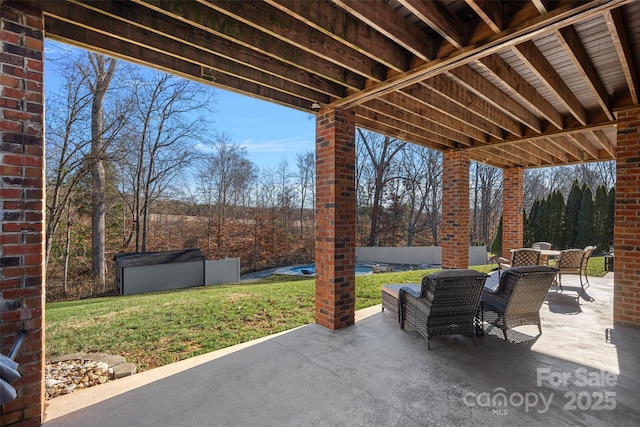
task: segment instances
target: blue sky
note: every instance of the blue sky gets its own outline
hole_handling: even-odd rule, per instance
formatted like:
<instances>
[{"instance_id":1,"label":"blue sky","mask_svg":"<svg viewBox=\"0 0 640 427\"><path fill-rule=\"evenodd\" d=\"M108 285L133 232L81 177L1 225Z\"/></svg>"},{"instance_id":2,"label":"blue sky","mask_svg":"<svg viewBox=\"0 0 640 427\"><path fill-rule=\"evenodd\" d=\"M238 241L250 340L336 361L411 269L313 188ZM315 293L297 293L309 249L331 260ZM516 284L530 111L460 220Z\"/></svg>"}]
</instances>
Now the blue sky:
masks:
<instances>
[{"instance_id":1,"label":"blue sky","mask_svg":"<svg viewBox=\"0 0 640 427\"><path fill-rule=\"evenodd\" d=\"M246 148L250 160L261 168L276 168L283 158L287 160L290 170L295 170L296 154L315 150L315 116L310 114L257 99L215 88L215 96L217 101L216 112L208 118L214 122L215 132L228 134L233 142ZM57 64L46 59L58 57L66 50L74 53L82 50L59 43L47 40L45 55L45 93L56 92L59 84L55 71Z\"/></svg>"}]
</instances>

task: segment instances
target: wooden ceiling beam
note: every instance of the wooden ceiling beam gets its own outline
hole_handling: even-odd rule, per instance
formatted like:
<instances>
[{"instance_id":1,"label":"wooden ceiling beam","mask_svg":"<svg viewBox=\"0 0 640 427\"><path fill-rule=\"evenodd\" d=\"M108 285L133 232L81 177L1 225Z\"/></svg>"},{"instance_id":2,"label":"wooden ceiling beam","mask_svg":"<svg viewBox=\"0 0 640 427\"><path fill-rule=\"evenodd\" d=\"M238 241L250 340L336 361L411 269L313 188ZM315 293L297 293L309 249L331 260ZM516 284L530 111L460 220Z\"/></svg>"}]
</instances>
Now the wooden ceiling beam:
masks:
<instances>
[{"instance_id":1,"label":"wooden ceiling beam","mask_svg":"<svg viewBox=\"0 0 640 427\"><path fill-rule=\"evenodd\" d=\"M501 32L504 28L504 24L503 7L502 2L487 0L465 0L465 1L488 27L495 33Z\"/></svg>"},{"instance_id":2,"label":"wooden ceiling beam","mask_svg":"<svg viewBox=\"0 0 640 427\"><path fill-rule=\"evenodd\" d=\"M541 164L548 164L550 165L554 163L556 159L555 157L545 151L540 149L537 145L531 142L527 141L518 144L517 147L529 154L531 156L539 159Z\"/></svg>"},{"instance_id":3,"label":"wooden ceiling beam","mask_svg":"<svg viewBox=\"0 0 640 427\"><path fill-rule=\"evenodd\" d=\"M426 85L460 107L465 108L491 123L517 136L523 136L523 129L520 122L507 115L497 108L491 103L485 101L485 99L480 97L455 81L442 75L423 81L423 84Z\"/></svg>"},{"instance_id":4,"label":"wooden ceiling beam","mask_svg":"<svg viewBox=\"0 0 640 427\"><path fill-rule=\"evenodd\" d=\"M371 110L387 115L396 117L401 121L415 126L422 129L423 131L435 134L454 142L451 146L459 146L461 141L465 141L463 145L470 146L472 141L466 135L443 126L436 122L430 120L428 115L423 115L417 114L415 110L403 108L401 103L394 104L382 98L374 100L362 105ZM402 104L409 104L408 101ZM410 104L416 104L414 101Z\"/></svg>"},{"instance_id":5,"label":"wooden ceiling beam","mask_svg":"<svg viewBox=\"0 0 640 427\"><path fill-rule=\"evenodd\" d=\"M564 164L568 162L568 157L565 151L559 149L556 145L545 139L530 142L532 146L541 151L551 156L554 160L551 164Z\"/></svg>"},{"instance_id":6,"label":"wooden ceiling beam","mask_svg":"<svg viewBox=\"0 0 640 427\"><path fill-rule=\"evenodd\" d=\"M608 153L611 158L616 158L616 149L614 144L610 140L605 133L601 130L596 130L591 132L594 137L598 140L602 148Z\"/></svg>"},{"instance_id":7,"label":"wooden ceiling beam","mask_svg":"<svg viewBox=\"0 0 640 427\"><path fill-rule=\"evenodd\" d=\"M273 36L298 48L349 70L375 82L380 82L386 79L386 67L365 55L344 45L329 37L325 34L305 25L293 17L263 2L232 1L224 0L197 0L202 4L211 8L222 14L229 16L243 23ZM191 7L193 2L188 2L186 7Z\"/></svg>"},{"instance_id":8,"label":"wooden ceiling beam","mask_svg":"<svg viewBox=\"0 0 640 427\"><path fill-rule=\"evenodd\" d=\"M513 162L513 159L508 158L504 156L496 154L489 150L479 151L479 150L474 152L470 155L470 159L475 162L485 164L499 168L514 167L520 166Z\"/></svg>"},{"instance_id":9,"label":"wooden ceiling beam","mask_svg":"<svg viewBox=\"0 0 640 427\"><path fill-rule=\"evenodd\" d=\"M150 50L144 47L115 38L75 25L48 15L45 24L45 31L48 38L74 46L94 51L117 58L172 74L181 77L232 91L241 94L258 98L301 110L310 111L310 104L308 100L221 73L213 80L202 66L158 51Z\"/></svg>"},{"instance_id":10,"label":"wooden ceiling beam","mask_svg":"<svg viewBox=\"0 0 640 427\"><path fill-rule=\"evenodd\" d=\"M603 12L635 0L592 0L587 2L575 1L568 2L546 14L531 19L515 27L507 29L484 40L415 67L409 71L389 78L383 82L371 86L359 92L355 93L333 103L332 106L338 108L349 108L357 104L366 102L371 99L400 89L455 68L481 59L513 46L554 31L558 29L603 13ZM346 3L359 5L366 9L383 2L361 2L353 0ZM341 7L344 2L339 0ZM332 0L337 4L338 0Z\"/></svg>"},{"instance_id":11,"label":"wooden ceiling beam","mask_svg":"<svg viewBox=\"0 0 640 427\"><path fill-rule=\"evenodd\" d=\"M505 139L505 134L504 130L476 115L467 109L459 106L437 92L423 82L403 89L402 92L408 94L429 104L436 110L462 122L466 123L484 134L482 137L476 139L485 142L489 140L489 135L499 139Z\"/></svg>"},{"instance_id":12,"label":"wooden ceiling beam","mask_svg":"<svg viewBox=\"0 0 640 427\"><path fill-rule=\"evenodd\" d=\"M593 144L584 134L580 133L581 134L574 134L566 136L577 144L577 145L582 151L590 156L592 160L596 160L601 159L597 148Z\"/></svg>"},{"instance_id":13,"label":"wooden ceiling beam","mask_svg":"<svg viewBox=\"0 0 640 427\"><path fill-rule=\"evenodd\" d=\"M635 61L633 57L629 39L627 37L621 13L621 8L606 11L604 15L608 28L625 76L632 103L636 105L640 104L639 99L640 84L639 79L635 65Z\"/></svg>"},{"instance_id":14,"label":"wooden ceiling beam","mask_svg":"<svg viewBox=\"0 0 640 427\"><path fill-rule=\"evenodd\" d=\"M282 41L255 28L247 26L230 17L223 16L211 9L190 1L189 7L185 7L186 3L179 2L156 1L152 3L140 0L134 0L142 6L140 12L135 15L135 19L145 23L147 28L156 28L155 25L162 25L162 32L171 34L172 29L159 18L153 21L154 25L149 25L153 11L160 16L167 16L185 24L215 35L236 44L237 48L243 47L283 62L354 90L360 90L365 87L366 79L359 75L338 67L332 62L307 54L303 50ZM126 10L137 5L131 3L123 4L111 2L95 2L92 7L98 7L105 11L107 7L113 8L119 5L122 10L118 15L124 17L132 15Z\"/></svg>"},{"instance_id":15,"label":"wooden ceiling beam","mask_svg":"<svg viewBox=\"0 0 640 427\"><path fill-rule=\"evenodd\" d=\"M522 148L520 144L516 145L507 145L496 147L507 155L517 159L519 163L525 167L534 166L541 166L543 163L540 157L532 154Z\"/></svg>"},{"instance_id":16,"label":"wooden ceiling beam","mask_svg":"<svg viewBox=\"0 0 640 427\"><path fill-rule=\"evenodd\" d=\"M532 41L527 41L512 48L520 58L556 96L567 108L576 119L585 126L587 122L586 110L561 77Z\"/></svg>"},{"instance_id":17,"label":"wooden ceiling beam","mask_svg":"<svg viewBox=\"0 0 640 427\"><path fill-rule=\"evenodd\" d=\"M356 125L359 127L383 134L404 141L410 141L413 143L423 146L437 149L444 152L448 147L444 146L440 146L437 142L427 139L421 136L411 134L405 130L399 129L377 120L373 120L361 115L356 115Z\"/></svg>"},{"instance_id":18,"label":"wooden ceiling beam","mask_svg":"<svg viewBox=\"0 0 640 427\"><path fill-rule=\"evenodd\" d=\"M527 167L530 163L524 159L518 157L510 152L499 147L490 146L486 146L481 150L477 150L473 152L470 156L475 158L478 153L484 153L485 156L490 157L498 161L506 167Z\"/></svg>"},{"instance_id":19,"label":"wooden ceiling beam","mask_svg":"<svg viewBox=\"0 0 640 427\"><path fill-rule=\"evenodd\" d=\"M603 84L592 61L586 51L576 31L573 26L568 26L556 31L556 37L564 49L570 59L587 84L592 93L609 119L614 120L615 118L612 109L612 101Z\"/></svg>"},{"instance_id":20,"label":"wooden ceiling beam","mask_svg":"<svg viewBox=\"0 0 640 427\"><path fill-rule=\"evenodd\" d=\"M464 28L464 24L454 17L450 15L446 9L442 8L437 1L407 0L397 0L401 4L432 29L456 48L459 49L467 44L466 36L461 29Z\"/></svg>"},{"instance_id":21,"label":"wooden ceiling beam","mask_svg":"<svg viewBox=\"0 0 640 427\"><path fill-rule=\"evenodd\" d=\"M517 137L509 137L504 140L493 140L487 143L480 143L469 148L472 150L482 146L493 145L515 144L526 141L535 142L551 138L563 138L568 135L595 131L598 130L610 129L614 126L611 122L605 121L607 122L599 122L584 126L576 123L575 125L561 130L555 130L551 129L542 134L535 134L531 133L519 138Z\"/></svg>"},{"instance_id":22,"label":"wooden ceiling beam","mask_svg":"<svg viewBox=\"0 0 640 427\"><path fill-rule=\"evenodd\" d=\"M327 93L321 93L324 89L329 90L334 98L343 93L339 86L320 79L316 76L307 74L290 66L285 70L277 64L274 71L268 70L273 62L257 54L246 57L246 50L235 48L234 55L227 53L230 42L220 39L214 40L221 43L217 46L221 55L214 54L215 51L203 51L199 46L190 43L186 44L172 38L168 38L158 32L152 32L124 21L120 24L126 37L112 35L112 23L109 17L102 15L97 9L82 9L83 13L79 13L80 9L75 10L72 17L67 16L70 9L65 7L62 2L55 2L47 8L47 16L54 16L63 21L75 24L102 34L107 37L116 37L149 49L168 54L189 61L207 68L209 77L220 72L275 89L299 97L328 104L331 100ZM280 77L289 73L298 79L290 78L286 80ZM321 86L322 90L317 90L312 86ZM213 43L212 37L206 38ZM232 60L233 55L239 62ZM242 59L248 62L242 63Z\"/></svg>"},{"instance_id":23,"label":"wooden ceiling beam","mask_svg":"<svg viewBox=\"0 0 640 427\"><path fill-rule=\"evenodd\" d=\"M398 103L413 102L424 117L432 117L443 126L465 135L466 141L459 141L464 144L468 140L478 140L482 141L486 140L486 134L476 128L471 126L467 123L449 115L444 115L432 105L419 96L425 89L412 91L411 87L395 93L382 96L381 98L394 104Z\"/></svg>"},{"instance_id":24,"label":"wooden ceiling beam","mask_svg":"<svg viewBox=\"0 0 640 427\"><path fill-rule=\"evenodd\" d=\"M578 149L571 141L566 138L569 135L564 135L566 136L548 138L547 140L553 144L558 148L563 151L569 156L573 158L572 162L578 161L578 162L586 160L585 152Z\"/></svg>"},{"instance_id":25,"label":"wooden ceiling beam","mask_svg":"<svg viewBox=\"0 0 640 427\"><path fill-rule=\"evenodd\" d=\"M480 59L478 63L493 74L508 86L511 92L520 99L533 110L537 112L559 129L564 128L564 119L558 110L554 107L530 84L523 78L503 59L499 55L495 54Z\"/></svg>"},{"instance_id":26,"label":"wooden ceiling beam","mask_svg":"<svg viewBox=\"0 0 640 427\"><path fill-rule=\"evenodd\" d=\"M493 105L504 113L521 122L529 128L538 133L542 133L542 123L533 113L525 108L511 97L483 77L469 66L462 66L448 72L447 76L456 80L459 84L464 86L477 95Z\"/></svg>"},{"instance_id":27,"label":"wooden ceiling beam","mask_svg":"<svg viewBox=\"0 0 640 427\"><path fill-rule=\"evenodd\" d=\"M398 12L394 10L384 2L378 1L344 0L331 0L333 3L362 21L421 59L426 61L434 57L434 49L431 41L426 33L414 25L408 25L406 19Z\"/></svg>"},{"instance_id":28,"label":"wooden ceiling beam","mask_svg":"<svg viewBox=\"0 0 640 427\"><path fill-rule=\"evenodd\" d=\"M396 109L406 111L420 119L421 127L457 142L457 146L472 146L473 138L468 135L469 132L474 132L481 136L482 134L473 128L450 117L444 116L438 120L434 118L441 114L430 106L409 96L405 96L401 92L380 96L380 100ZM376 100L371 100L366 105L373 103L374 106ZM428 122L431 124L423 123L422 121Z\"/></svg>"},{"instance_id":29,"label":"wooden ceiling beam","mask_svg":"<svg viewBox=\"0 0 640 427\"><path fill-rule=\"evenodd\" d=\"M282 0L264 0L270 5L281 10L339 42L368 56L372 59L383 64L387 67L398 72L408 71L408 58L403 48L378 32L372 31L370 27L342 10L331 3L318 1Z\"/></svg>"},{"instance_id":30,"label":"wooden ceiling beam","mask_svg":"<svg viewBox=\"0 0 640 427\"><path fill-rule=\"evenodd\" d=\"M531 1L539 12L540 14L544 14L549 12L550 9L549 6L551 4L551 0L531 0Z\"/></svg>"},{"instance_id":31,"label":"wooden ceiling beam","mask_svg":"<svg viewBox=\"0 0 640 427\"><path fill-rule=\"evenodd\" d=\"M454 148L454 141L423 129L411 123L400 121L397 117L371 109L366 105L360 105L355 111L357 117L362 117L368 120L377 121L387 126L393 127L403 131L406 133L405 141L413 142L416 138L422 141L430 141L434 143L431 147L441 150L447 148Z\"/></svg>"}]
</instances>

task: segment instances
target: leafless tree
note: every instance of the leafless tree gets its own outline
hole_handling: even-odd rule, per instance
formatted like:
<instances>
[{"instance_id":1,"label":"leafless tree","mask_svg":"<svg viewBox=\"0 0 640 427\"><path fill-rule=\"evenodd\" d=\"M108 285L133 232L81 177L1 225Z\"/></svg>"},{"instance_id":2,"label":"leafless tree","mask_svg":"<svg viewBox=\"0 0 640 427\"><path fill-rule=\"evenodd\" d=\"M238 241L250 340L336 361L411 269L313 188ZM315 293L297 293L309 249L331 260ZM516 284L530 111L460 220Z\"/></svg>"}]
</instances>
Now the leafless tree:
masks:
<instances>
[{"instance_id":1,"label":"leafless tree","mask_svg":"<svg viewBox=\"0 0 640 427\"><path fill-rule=\"evenodd\" d=\"M128 152L119 163L119 169L121 185L120 192L129 209L132 219L132 225L126 244L135 238L135 252L146 252L151 204L169 191L185 168L192 164L198 153L193 147L206 136L207 122L198 113L205 111L212 101L212 94L206 88L189 81L155 71L146 76L132 73L130 77L131 89L135 107L131 119L132 125L129 130Z\"/></svg>"},{"instance_id":2,"label":"leafless tree","mask_svg":"<svg viewBox=\"0 0 640 427\"><path fill-rule=\"evenodd\" d=\"M117 61L113 58L94 53L87 52L88 66L79 68L82 75L84 84L88 87L92 95L91 116L91 163L92 189L91 193L92 205L92 272L95 282L105 289L106 283L105 235L105 221L106 207L105 202L106 182L104 162L107 143L105 136L105 119L104 102L116 69Z\"/></svg>"},{"instance_id":3,"label":"leafless tree","mask_svg":"<svg viewBox=\"0 0 640 427\"><path fill-rule=\"evenodd\" d=\"M502 171L498 168L474 162L472 162L471 184L472 188L471 198L472 212L472 241L487 243L493 235L494 230L496 229L499 221L501 211L502 177Z\"/></svg>"},{"instance_id":4,"label":"leafless tree","mask_svg":"<svg viewBox=\"0 0 640 427\"><path fill-rule=\"evenodd\" d=\"M90 114L88 108L91 102L91 94L86 91L82 83L82 79L75 67L68 67L63 76L65 92L53 94L47 101L47 148L46 152L47 162L47 208L45 263L48 266L55 234L68 209L73 193L78 185L89 173L92 168L88 157L91 141L85 130L89 125Z\"/></svg>"},{"instance_id":5,"label":"leafless tree","mask_svg":"<svg viewBox=\"0 0 640 427\"><path fill-rule=\"evenodd\" d=\"M291 223L291 214L293 205L294 195L293 188L291 182L293 175L289 168L288 161L284 157L279 163L275 171L278 184L274 191L277 187L278 201L280 208L282 220L282 224L287 228Z\"/></svg>"},{"instance_id":6,"label":"leafless tree","mask_svg":"<svg viewBox=\"0 0 640 427\"><path fill-rule=\"evenodd\" d=\"M198 170L196 178L198 193L205 206L207 214L207 252L211 251L211 239L213 232L213 227L215 222L216 256L225 256L224 250L223 237L228 208L233 206L237 206L244 201L244 194L249 192L250 187L257 176L256 166L248 159L246 149L238 145L233 144L229 136L225 134L218 134L212 146L213 152L203 158L202 166Z\"/></svg>"},{"instance_id":7,"label":"leafless tree","mask_svg":"<svg viewBox=\"0 0 640 427\"><path fill-rule=\"evenodd\" d=\"M371 206L371 225L368 243L369 246L376 246L376 234L378 230L378 224L382 211L383 193L386 185L390 179L398 178L392 174L395 156L406 146L407 142L397 140L393 138L357 128L358 137L357 142L357 149L366 151L368 163L370 165L373 178L373 198Z\"/></svg>"},{"instance_id":8,"label":"leafless tree","mask_svg":"<svg viewBox=\"0 0 640 427\"><path fill-rule=\"evenodd\" d=\"M402 152L400 173L404 190L403 198L408 207L405 226L406 230L406 246L413 246L416 236L423 231L430 231L431 242L438 242L437 235L439 223L439 215L441 203L441 188L442 158L440 152L413 144L408 144Z\"/></svg>"},{"instance_id":9,"label":"leafless tree","mask_svg":"<svg viewBox=\"0 0 640 427\"><path fill-rule=\"evenodd\" d=\"M299 215L300 227L300 239L304 238L304 227L305 211L308 201L310 206L313 206L315 202L315 155L313 151L309 151L305 153L298 153L296 156L296 163L298 172L296 177L298 190L300 194L300 211ZM315 215L311 215L313 220L315 219Z\"/></svg>"},{"instance_id":10,"label":"leafless tree","mask_svg":"<svg viewBox=\"0 0 640 427\"><path fill-rule=\"evenodd\" d=\"M270 253L274 253L275 243L275 239L277 224L277 209L279 205L279 194L273 190L278 188L280 182L278 176L277 170L270 168L263 168L260 175L260 179L257 202L257 206L269 212L269 232L270 236L269 240L271 247Z\"/></svg>"}]
</instances>

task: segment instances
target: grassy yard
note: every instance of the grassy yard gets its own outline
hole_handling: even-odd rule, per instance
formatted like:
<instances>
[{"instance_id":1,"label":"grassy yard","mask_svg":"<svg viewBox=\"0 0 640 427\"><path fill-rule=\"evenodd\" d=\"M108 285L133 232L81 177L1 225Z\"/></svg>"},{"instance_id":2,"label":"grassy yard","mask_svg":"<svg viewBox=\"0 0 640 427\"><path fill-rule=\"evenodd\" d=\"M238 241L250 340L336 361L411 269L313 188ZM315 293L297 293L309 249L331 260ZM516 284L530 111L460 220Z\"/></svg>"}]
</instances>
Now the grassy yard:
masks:
<instances>
[{"instance_id":1,"label":"grassy yard","mask_svg":"<svg viewBox=\"0 0 640 427\"><path fill-rule=\"evenodd\" d=\"M46 305L46 358L80 351L119 354L136 364L139 371L145 370L313 322L314 298L314 280L301 276L272 276L261 281L249 284L220 285L157 293L122 297L110 297L68 302L50 303ZM419 283L423 276L437 270L417 270L405 272L396 272L356 277L356 310L379 304L382 284L391 283ZM589 275L603 276L603 258L591 258ZM473 267L481 271L488 271L496 265Z\"/></svg>"}]
</instances>

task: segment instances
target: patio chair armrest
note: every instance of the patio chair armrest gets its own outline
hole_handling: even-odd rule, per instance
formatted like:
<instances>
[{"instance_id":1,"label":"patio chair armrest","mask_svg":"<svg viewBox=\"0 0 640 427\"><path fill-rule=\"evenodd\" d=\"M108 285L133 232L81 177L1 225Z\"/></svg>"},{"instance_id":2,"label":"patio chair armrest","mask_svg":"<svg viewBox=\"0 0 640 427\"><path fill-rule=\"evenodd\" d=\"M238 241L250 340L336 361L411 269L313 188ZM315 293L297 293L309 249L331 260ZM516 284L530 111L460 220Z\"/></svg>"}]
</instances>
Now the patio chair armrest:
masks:
<instances>
[{"instance_id":1,"label":"patio chair armrest","mask_svg":"<svg viewBox=\"0 0 640 427\"><path fill-rule=\"evenodd\" d=\"M417 299L418 298L420 297L420 293L409 287L406 286L401 288L400 287L399 292L400 298L398 299L402 299L402 294L405 293L406 293Z\"/></svg>"},{"instance_id":2,"label":"patio chair armrest","mask_svg":"<svg viewBox=\"0 0 640 427\"><path fill-rule=\"evenodd\" d=\"M498 292L499 288L499 284L494 284L493 286L489 286L485 285L483 289L483 295L486 293L491 294L495 294Z\"/></svg>"},{"instance_id":3,"label":"patio chair armrest","mask_svg":"<svg viewBox=\"0 0 640 427\"><path fill-rule=\"evenodd\" d=\"M403 287L399 289L398 296L398 305L399 323L400 329L404 330L404 327L406 318L405 305L410 304L414 307L421 301L420 292L415 291L409 287Z\"/></svg>"}]
</instances>

